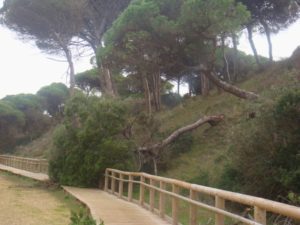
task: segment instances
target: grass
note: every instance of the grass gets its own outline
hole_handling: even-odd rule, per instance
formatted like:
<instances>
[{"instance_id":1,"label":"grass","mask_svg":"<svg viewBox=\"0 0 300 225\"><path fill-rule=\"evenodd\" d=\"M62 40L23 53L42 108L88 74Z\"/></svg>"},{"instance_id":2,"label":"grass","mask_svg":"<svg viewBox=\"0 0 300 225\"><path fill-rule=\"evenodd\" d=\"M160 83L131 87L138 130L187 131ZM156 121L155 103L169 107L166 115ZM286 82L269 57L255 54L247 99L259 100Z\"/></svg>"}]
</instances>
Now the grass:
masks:
<instances>
[{"instance_id":1,"label":"grass","mask_svg":"<svg viewBox=\"0 0 300 225\"><path fill-rule=\"evenodd\" d=\"M48 132L47 132L40 137L25 145L23 145L16 147L14 154L15 155L23 157L40 158L48 159L49 158L50 150L52 146L52 136L55 129L55 127L51 127Z\"/></svg>"},{"instance_id":2,"label":"grass","mask_svg":"<svg viewBox=\"0 0 300 225\"><path fill-rule=\"evenodd\" d=\"M154 142L162 139L175 130L185 125L193 122L205 115L225 114L225 120L217 126L211 127L208 125L201 127L191 133L193 137L193 143L190 149L179 155L168 160L168 164L166 170L160 170L160 175L203 185L222 188L220 183L226 163L230 162L230 153L234 147L231 140L240 134L235 131L236 126L249 119L249 113L255 112L257 108L261 107L262 102L270 102L277 98L283 89L291 87L300 86L300 76L299 71L289 68L288 61L283 61L272 65L265 71L259 74L255 74L248 80L239 84L240 87L246 90L256 92L261 96L259 100L251 102L243 100L224 92L220 94L213 90L208 97L204 97L198 96L187 99L180 105L172 109L165 109L155 115L155 120L159 125L159 131ZM206 211L198 210L199 217L202 224L210 224L214 223L214 216ZM188 206L184 203L180 203L180 222L187 225ZM167 214L171 216L171 205L169 198L166 210ZM138 200L139 194L138 189L134 191L134 198ZM149 203L149 193L147 190L144 198ZM159 199L156 195L156 205ZM146 130L143 126L140 130ZM139 138L142 134L137 133Z\"/></svg>"},{"instance_id":3,"label":"grass","mask_svg":"<svg viewBox=\"0 0 300 225\"><path fill-rule=\"evenodd\" d=\"M300 85L300 78L299 71L288 69L287 62L280 62L271 66L263 73L254 75L252 78L240 84L239 86L249 91L253 91L261 95L259 100L252 102L240 99L227 93L218 94L216 91L212 91L209 97L204 98L200 96L193 97L184 101L184 103L171 110L162 111L156 115L156 119L164 126L160 126L160 132L165 136L178 128L195 121L204 115L208 115L225 114L225 120L216 127L211 127L208 125L201 127L191 133L193 137L193 144L189 150L169 160L167 169L159 172L161 175L204 185L216 187L220 187L220 181L225 165L230 161L229 154L233 147L231 140L239 134L235 132L235 127L240 123L249 119L249 113L254 111L264 102L273 101L280 94L282 89Z\"/></svg>"},{"instance_id":4,"label":"grass","mask_svg":"<svg viewBox=\"0 0 300 225\"><path fill-rule=\"evenodd\" d=\"M1 201L0 208L1 212L0 219L0 225L14 224L31 225L58 225L69 224L70 214L71 210L77 212L81 210L82 206L73 198L65 194L61 189L54 186L48 186L45 184L30 179L17 176L10 174L11 173L0 172L0 193Z\"/></svg>"}]
</instances>

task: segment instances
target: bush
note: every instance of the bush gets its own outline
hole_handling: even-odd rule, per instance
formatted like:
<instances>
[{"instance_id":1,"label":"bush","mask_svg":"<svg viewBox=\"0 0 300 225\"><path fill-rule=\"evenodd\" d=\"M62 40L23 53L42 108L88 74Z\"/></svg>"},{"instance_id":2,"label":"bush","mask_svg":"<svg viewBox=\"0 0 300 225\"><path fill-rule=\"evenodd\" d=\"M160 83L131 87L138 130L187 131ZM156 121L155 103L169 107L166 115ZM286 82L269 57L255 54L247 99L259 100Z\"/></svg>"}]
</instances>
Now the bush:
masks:
<instances>
[{"instance_id":1,"label":"bush","mask_svg":"<svg viewBox=\"0 0 300 225\"><path fill-rule=\"evenodd\" d=\"M242 122L238 130L234 132L232 152L232 160L231 165L224 174L222 182L228 185L228 177L239 183L241 191L251 194L276 199L279 195L287 196L289 192L300 194L300 100L300 90L288 90L273 105L263 105L260 110L255 119L249 120ZM237 184L231 184L232 188L236 188Z\"/></svg>"},{"instance_id":2,"label":"bush","mask_svg":"<svg viewBox=\"0 0 300 225\"><path fill-rule=\"evenodd\" d=\"M78 213L76 213L72 211L71 213L71 217L70 219L71 221L69 225L97 225L96 221L92 218L86 213L82 211L81 211ZM104 223L99 224L102 225L104 225Z\"/></svg>"},{"instance_id":3,"label":"bush","mask_svg":"<svg viewBox=\"0 0 300 225\"><path fill-rule=\"evenodd\" d=\"M132 162L131 143L123 138L121 134L124 129L126 122L126 110L120 102L103 101L96 97L92 97L76 96L66 105L64 124L55 131L54 138L54 147L52 151L50 163L50 176L55 180L63 184L78 186L99 186L99 181L107 167L111 167L121 169L130 169Z\"/></svg>"},{"instance_id":4,"label":"bush","mask_svg":"<svg viewBox=\"0 0 300 225\"><path fill-rule=\"evenodd\" d=\"M180 104L181 102L182 104L182 98L179 94L175 93L168 93L170 94L165 94L161 96L162 103L168 107L172 108Z\"/></svg>"}]
</instances>

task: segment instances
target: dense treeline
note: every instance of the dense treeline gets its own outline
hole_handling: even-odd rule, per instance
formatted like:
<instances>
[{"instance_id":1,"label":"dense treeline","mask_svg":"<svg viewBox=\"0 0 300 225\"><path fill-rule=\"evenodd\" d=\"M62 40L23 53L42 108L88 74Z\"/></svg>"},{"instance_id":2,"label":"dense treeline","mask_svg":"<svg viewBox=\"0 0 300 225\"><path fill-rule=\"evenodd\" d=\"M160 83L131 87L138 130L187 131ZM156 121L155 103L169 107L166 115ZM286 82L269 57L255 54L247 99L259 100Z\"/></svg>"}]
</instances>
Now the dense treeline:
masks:
<instances>
[{"instance_id":1,"label":"dense treeline","mask_svg":"<svg viewBox=\"0 0 300 225\"><path fill-rule=\"evenodd\" d=\"M232 137L232 149L230 155L230 159L222 178L221 187L248 193L255 195L283 201L282 200L295 204L299 204L300 202L296 194L300 194L300 169L299 165L300 127L299 114L300 116L300 93L298 88L293 88L290 90L285 90L280 94L278 99L270 104L265 104L256 112L257 118L245 121L240 123L233 132L240 134ZM288 194L293 194L294 198L287 199Z\"/></svg>"},{"instance_id":2,"label":"dense treeline","mask_svg":"<svg viewBox=\"0 0 300 225\"><path fill-rule=\"evenodd\" d=\"M186 98L201 94L205 99L215 88L220 93L224 91L245 100L258 100L265 102L256 109L262 115L256 120L249 120L243 137L236 139L232 163L224 175L223 187L236 188L229 181L234 180L241 190L251 192L254 185L259 181L264 183L256 194L267 196L267 187L279 185L280 190L269 192L270 198L281 194L287 195L288 191L299 192L299 170L298 166L290 167L281 155L286 154L298 164L296 157L299 152L299 127L285 117L297 119L299 115L299 95L297 91L286 94L279 100L263 99L256 93L237 87L238 82L245 80L250 74L267 69L273 60L271 35L288 26L299 18L299 1L291 0L141 0L116 0L112 1L98 0L6 0L1 12L1 21L24 38L35 41L38 48L50 54L64 57L69 67L70 89L61 84L54 84L43 88L35 95L8 96L0 102L0 131L3 136L3 149L9 149L22 140L29 140L44 132L51 118L62 122L55 132L50 171L52 177L61 183L82 186L98 186L99 176L108 167L156 171L167 167L168 161L193 144L193 140L187 132L198 127L198 122L191 124L192 129L172 129L174 140L160 130L160 125L155 116L166 107L172 107L184 101L180 95L181 83L187 83L189 88ZM92 51L94 55L91 59L92 69L76 75L73 60L87 50ZM255 30L266 34L269 47L269 59L259 56L252 37ZM238 50L239 36L245 29L248 33L249 42L253 50L254 56L249 56ZM198 118L199 124L203 121L213 127L224 119L221 108L217 115L205 115L204 120ZM270 176L261 177L260 172L270 170ZM173 83L177 83L177 94L172 93ZM272 166L264 164L265 160L271 162ZM264 104L270 106L263 110ZM218 118L218 122L209 118ZM272 176L275 172L277 177Z\"/></svg>"},{"instance_id":3,"label":"dense treeline","mask_svg":"<svg viewBox=\"0 0 300 225\"><path fill-rule=\"evenodd\" d=\"M63 105L69 94L68 89L64 84L58 83L54 83L39 90L36 95L30 94L9 95L0 100L0 152L5 153L12 152L14 148L18 145L27 143L39 137L60 120L63 112Z\"/></svg>"}]
</instances>

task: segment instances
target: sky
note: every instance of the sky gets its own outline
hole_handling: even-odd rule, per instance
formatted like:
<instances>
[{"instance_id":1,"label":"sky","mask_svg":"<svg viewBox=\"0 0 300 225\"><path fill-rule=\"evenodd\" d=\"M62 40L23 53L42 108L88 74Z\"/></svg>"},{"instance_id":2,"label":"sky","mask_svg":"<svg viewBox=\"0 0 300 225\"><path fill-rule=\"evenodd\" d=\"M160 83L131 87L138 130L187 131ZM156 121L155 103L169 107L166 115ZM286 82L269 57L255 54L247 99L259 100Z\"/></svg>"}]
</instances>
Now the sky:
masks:
<instances>
[{"instance_id":1,"label":"sky","mask_svg":"<svg viewBox=\"0 0 300 225\"><path fill-rule=\"evenodd\" d=\"M54 82L60 82L67 83L67 76L68 66L66 62L57 62L48 58L54 58L56 57L41 53L33 43L24 42L15 33L0 25L0 99L7 95L11 95L23 93L31 93L35 94L41 87L48 85ZM289 57L295 48L300 45L300 20L299 20L287 29L282 31L278 34L272 36L274 56L275 59L279 59ZM256 34L254 37L255 42L259 55L268 56L268 48L265 36ZM75 61L75 72L81 72L91 68L91 65L89 64L90 56L87 56ZM243 34L240 41L238 48L246 53L251 54L251 50L245 34ZM0 7L2 7L3 0L0 0Z\"/></svg>"}]
</instances>

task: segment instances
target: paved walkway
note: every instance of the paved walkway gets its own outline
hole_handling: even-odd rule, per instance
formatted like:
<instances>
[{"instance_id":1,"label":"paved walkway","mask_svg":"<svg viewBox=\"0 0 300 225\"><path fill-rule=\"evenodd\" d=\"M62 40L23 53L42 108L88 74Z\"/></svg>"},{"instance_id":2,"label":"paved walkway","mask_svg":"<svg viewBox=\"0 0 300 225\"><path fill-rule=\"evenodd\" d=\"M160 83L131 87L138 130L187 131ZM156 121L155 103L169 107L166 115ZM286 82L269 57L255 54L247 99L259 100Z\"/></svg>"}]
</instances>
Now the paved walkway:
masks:
<instances>
[{"instance_id":1,"label":"paved walkway","mask_svg":"<svg viewBox=\"0 0 300 225\"><path fill-rule=\"evenodd\" d=\"M104 221L105 225L171 225L160 218L156 215L137 205L133 203L127 202L112 195L98 189L89 189L69 187L62 187L69 193L85 204L90 208L92 216L99 222Z\"/></svg>"},{"instance_id":2,"label":"paved walkway","mask_svg":"<svg viewBox=\"0 0 300 225\"><path fill-rule=\"evenodd\" d=\"M0 170L1 170L13 173L14 174L30 178L35 180L42 181L47 181L49 180L49 176L45 174L39 173L35 173L19 169L18 169L11 167L0 164Z\"/></svg>"}]
</instances>

